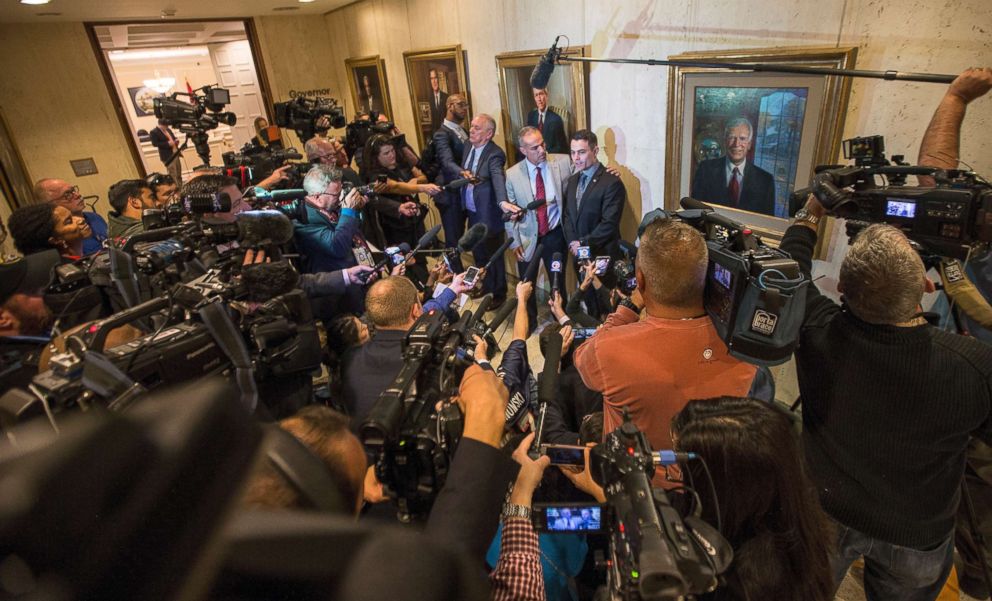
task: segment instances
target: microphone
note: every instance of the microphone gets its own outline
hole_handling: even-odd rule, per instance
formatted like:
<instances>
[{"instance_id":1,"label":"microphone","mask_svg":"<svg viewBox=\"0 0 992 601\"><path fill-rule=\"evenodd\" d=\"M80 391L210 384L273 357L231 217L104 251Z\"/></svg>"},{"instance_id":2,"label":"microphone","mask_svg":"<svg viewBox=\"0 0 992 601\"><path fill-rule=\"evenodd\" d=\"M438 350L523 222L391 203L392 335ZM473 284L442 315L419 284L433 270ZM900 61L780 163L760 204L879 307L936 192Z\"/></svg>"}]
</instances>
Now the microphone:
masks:
<instances>
[{"instance_id":1,"label":"microphone","mask_svg":"<svg viewBox=\"0 0 992 601\"><path fill-rule=\"evenodd\" d=\"M251 189L255 198L259 200L279 203L294 200L300 200L305 198L308 194L306 190L302 189L293 189L277 190L269 191L257 186Z\"/></svg>"},{"instance_id":2,"label":"microphone","mask_svg":"<svg viewBox=\"0 0 992 601\"><path fill-rule=\"evenodd\" d=\"M388 264L391 264L391 256L388 252L386 256L374 265L372 272L360 274L358 277L363 284L367 283L368 279L379 272L383 268ZM399 252L404 254L405 259L408 259L414 252L410 247L408 243L404 242L398 245Z\"/></svg>"},{"instance_id":3,"label":"microphone","mask_svg":"<svg viewBox=\"0 0 992 601\"><path fill-rule=\"evenodd\" d=\"M556 398L558 390L558 374L559 364L561 357L563 340L561 335L556 332L548 338L545 350L545 365L540 380L538 391L538 400L542 404L552 401Z\"/></svg>"},{"instance_id":4,"label":"microphone","mask_svg":"<svg viewBox=\"0 0 992 601\"><path fill-rule=\"evenodd\" d=\"M560 282L562 267L562 254L558 252L553 254L551 265L552 292L560 292Z\"/></svg>"},{"instance_id":5,"label":"microphone","mask_svg":"<svg viewBox=\"0 0 992 601\"><path fill-rule=\"evenodd\" d=\"M460 250L467 252L471 251L474 247L484 240L488 233L488 228L486 224L482 223L477 223L467 230L458 241L457 245Z\"/></svg>"},{"instance_id":6,"label":"microphone","mask_svg":"<svg viewBox=\"0 0 992 601\"><path fill-rule=\"evenodd\" d=\"M665 466L697 459L697 454L690 452L677 452L669 450L661 450L652 454L654 465L659 466L657 465Z\"/></svg>"},{"instance_id":7,"label":"microphone","mask_svg":"<svg viewBox=\"0 0 992 601\"><path fill-rule=\"evenodd\" d=\"M533 70L530 79L530 84L532 88L543 89L547 87L549 81L555 66L555 61L560 57L560 50L556 47L561 36L557 36L553 44L549 50L540 60Z\"/></svg>"},{"instance_id":8,"label":"microphone","mask_svg":"<svg viewBox=\"0 0 992 601\"><path fill-rule=\"evenodd\" d=\"M502 326L509 316L514 313L514 312L518 303L518 298L510 298L500 308L487 326L487 330L490 332L495 332L498 328Z\"/></svg>"},{"instance_id":9,"label":"microphone","mask_svg":"<svg viewBox=\"0 0 992 601\"><path fill-rule=\"evenodd\" d=\"M455 191L460 189L464 187L472 182L472 178L458 178L441 187L444 191Z\"/></svg>"},{"instance_id":10,"label":"microphone","mask_svg":"<svg viewBox=\"0 0 992 601\"><path fill-rule=\"evenodd\" d=\"M523 281L534 282L540 264L543 251L543 244L538 244L530 264L528 266L523 278Z\"/></svg>"},{"instance_id":11,"label":"microphone","mask_svg":"<svg viewBox=\"0 0 992 601\"><path fill-rule=\"evenodd\" d=\"M433 227L422 236L419 240L411 253L431 244L438 234L441 229L442 225L438 224Z\"/></svg>"},{"instance_id":12,"label":"microphone","mask_svg":"<svg viewBox=\"0 0 992 601\"><path fill-rule=\"evenodd\" d=\"M528 211L536 210L538 208L546 204L546 199L537 200L533 201L526 206L525 210Z\"/></svg>"},{"instance_id":13,"label":"microphone","mask_svg":"<svg viewBox=\"0 0 992 601\"><path fill-rule=\"evenodd\" d=\"M253 210L239 213L234 219L238 229L238 240L241 245L254 246L269 244L282 245L293 239L294 228L290 219L278 210Z\"/></svg>"},{"instance_id":14,"label":"microphone","mask_svg":"<svg viewBox=\"0 0 992 601\"><path fill-rule=\"evenodd\" d=\"M487 271L497 261L502 261L505 252L514 241L514 239L511 235L500 247L498 247L484 267Z\"/></svg>"},{"instance_id":15,"label":"microphone","mask_svg":"<svg viewBox=\"0 0 992 601\"><path fill-rule=\"evenodd\" d=\"M254 264L243 267L242 272L242 280L248 290L248 301L265 303L281 295L290 292L296 288L300 278L298 273L286 259L274 262Z\"/></svg>"}]
</instances>

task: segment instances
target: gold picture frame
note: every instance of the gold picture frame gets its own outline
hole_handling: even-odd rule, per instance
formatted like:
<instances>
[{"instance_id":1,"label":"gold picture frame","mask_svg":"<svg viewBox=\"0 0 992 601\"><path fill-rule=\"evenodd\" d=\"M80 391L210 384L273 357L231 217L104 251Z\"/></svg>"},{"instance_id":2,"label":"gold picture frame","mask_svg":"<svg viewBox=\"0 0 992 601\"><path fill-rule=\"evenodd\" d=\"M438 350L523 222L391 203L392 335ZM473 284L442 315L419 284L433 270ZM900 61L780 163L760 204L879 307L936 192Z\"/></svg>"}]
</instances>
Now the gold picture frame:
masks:
<instances>
[{"instance_id":1,"label":"gold picture frame","mask_svg":"<svg viewBox=\"0 0 992 601\"><path fill-rule=\"evenodd\" d=\"M516 134L527 122L529 114L534 110L534 102L529 80L532 71L547 51L543 50L525 51L502 53L495 57L497 67L504 138L508 155L513 156L517 145ZM580 129L589 128L588 99L588 64L581 62L567 62L556 67L548 84L548 108L561 116L565 127L565 149L550 148L551 140L544 140L549 146L548 151L568 154L567 141L570 134ZM563 52L563 56L587 56L587 47L575 47Z\"/></svg>"},{"instance_id":2,"label":"gold picture frame","mask_svg":"<svg viewBox=\"0 0 992 601\"><path fill-rule=\"evenodd\" d=\"M390 119L394 119L386 75L384 60L378 55L345 59L353 105L356 111L367 112L371 110L387 115ZM364 78L368 78L367 86Z\"/></svg>"},{"instance_id":3,"label":"gold picture frame","mask_svg":"<svg viewBox=\"0 0 992 601\"><path fill-rule=\"evenodd\" d=\"M719 151L726 154L725 130L731 119L743 117L752 123L752 140L747 160L760 168L765 161L765 173L772 176L774 205L767 204L767 184L761 187L764 200L751 206L767 207L759 212L718 203L713 205L718 212L747 225L772 243L778 243L789 222L788 196L791 190L806 187L816 165L834 163L839 150L852 83L850 77L751 72L671 65L669 80L665 180L665 209L678 211L680 198L690 195L691 188L713 190L718 184L705 186L695 177L697 164L710 161L701 175L716 174L712 167ZM778 47L774 48L694 52L671 56L668 60L692 60L710 62L759 63L847 69L855 67L857 47Z\"/></svg>"},{"instance_id":4,"label":"gold picture frame","mask_svg":"<svg viewBox=\"0 0 992 601\"><path fill-rule=\"evenodd\" d=\"M469 102L469 115L466 119L471 119L471 100L465 68L463 51L461 45L453 45L403 52L408 85L416 126L417 140L421 149L425 147L427 141L440 126L446 113L445 100L449 94L458 93L464 94ZM430 75L431 70L436 72L438 80L439 106L435 106L433 91ZM425 123L421 118L423 103L426 103L432 119Z\"/></svg>"}]
</instances>

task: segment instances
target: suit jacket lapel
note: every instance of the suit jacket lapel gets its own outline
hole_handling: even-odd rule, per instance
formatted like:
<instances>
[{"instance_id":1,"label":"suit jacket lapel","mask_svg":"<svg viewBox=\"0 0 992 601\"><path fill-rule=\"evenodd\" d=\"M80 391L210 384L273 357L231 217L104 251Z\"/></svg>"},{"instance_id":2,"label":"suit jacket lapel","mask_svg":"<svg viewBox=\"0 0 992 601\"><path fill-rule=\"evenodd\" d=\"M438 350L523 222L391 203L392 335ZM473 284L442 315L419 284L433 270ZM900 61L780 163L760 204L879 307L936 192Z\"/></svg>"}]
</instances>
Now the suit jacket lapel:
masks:
<instances>
[{"instance_id":1,"label":"suit jacket lapel","mask_svg":"<svg viewBox=\"0 0 992 601\"><path fill-rule=\"evenodd\" d=\"M595 188L602 178L605 172L605 167L601 162L598 168L587 185L585 190L583 194L583 198L585 199L589 198L591 191Z\"/></svg>"},{"instance_id":2,"label":"suit jacket lapel","mask_svg":"<svg viewBox=\"0 0 992 601\"><path fill-rule=\"evenodd\" d=\"M535 200L530 183L530 173L528 163L526 159L519 164L521 168L520 173L520 177L522 185L523 194L523 198L518 198L518 206L524 207L531 202ZM519 200L526 200L522 204Z\"/></svg>"},{"instance_id":3,"label":"suit jacket lapel","mask_svg":"<svg viewBox=\"0 0 992 601\"><path fill-rule=\"evenodd\" d=\"M567 201L567 210L568 216L574 227L577 219L577 203L576 205L578 183L579 177L574 175L567 180L567 190L566 195Z\"/></svg>"}]
</instances>

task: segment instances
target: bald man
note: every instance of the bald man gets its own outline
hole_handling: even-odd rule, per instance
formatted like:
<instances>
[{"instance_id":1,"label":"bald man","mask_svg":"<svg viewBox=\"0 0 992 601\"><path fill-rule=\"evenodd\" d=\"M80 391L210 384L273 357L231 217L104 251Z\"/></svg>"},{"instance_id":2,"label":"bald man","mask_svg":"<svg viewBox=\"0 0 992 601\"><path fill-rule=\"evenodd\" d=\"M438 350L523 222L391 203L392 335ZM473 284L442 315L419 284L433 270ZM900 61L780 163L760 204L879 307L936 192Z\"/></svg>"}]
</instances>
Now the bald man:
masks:
<instances>
[{"instance_id":1,"label":"bald man","mask_svg":"<svg viewBox=\"0 0 992 601\"><path fill-rule=\"evenodd\" d=\"M100 250L108 235L108 225L104 218L94 212L85 211L86 206L83 198L79 191L79 187L57 178L42 178L35 183L33 192L36 200L40 202L48 202L66 208L76 216L84 217L92 232L91 236L84 240L82 254L87 255Z\"/></svg>"}]
</instances>

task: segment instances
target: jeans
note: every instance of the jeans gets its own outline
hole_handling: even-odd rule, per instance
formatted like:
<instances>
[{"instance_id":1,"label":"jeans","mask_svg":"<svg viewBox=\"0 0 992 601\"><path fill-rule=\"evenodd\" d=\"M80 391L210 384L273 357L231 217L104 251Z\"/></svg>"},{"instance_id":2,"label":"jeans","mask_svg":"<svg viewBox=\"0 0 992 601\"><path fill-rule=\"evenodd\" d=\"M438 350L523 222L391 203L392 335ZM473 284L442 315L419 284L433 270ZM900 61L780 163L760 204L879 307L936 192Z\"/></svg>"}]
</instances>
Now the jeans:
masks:
<instances>
[{"instance_id":1,"label":"jeans","mask_svg":"<svg viewBox=\"0 0 992 601\"><path fill-rule=\"evenodd\" d=\"M835 523L837 530L837 553L832 562L835 587L839 586L850 566L857 558L863 556L865 561L864 584L867 601L930 601L937 598L950 572L953 559L953 537L952 533L934 549L925 551L897 545L872 538L854 529Z\"/></svg>"}]
</instances>

